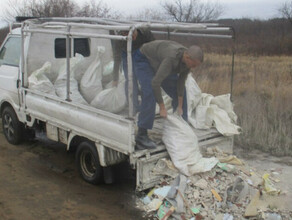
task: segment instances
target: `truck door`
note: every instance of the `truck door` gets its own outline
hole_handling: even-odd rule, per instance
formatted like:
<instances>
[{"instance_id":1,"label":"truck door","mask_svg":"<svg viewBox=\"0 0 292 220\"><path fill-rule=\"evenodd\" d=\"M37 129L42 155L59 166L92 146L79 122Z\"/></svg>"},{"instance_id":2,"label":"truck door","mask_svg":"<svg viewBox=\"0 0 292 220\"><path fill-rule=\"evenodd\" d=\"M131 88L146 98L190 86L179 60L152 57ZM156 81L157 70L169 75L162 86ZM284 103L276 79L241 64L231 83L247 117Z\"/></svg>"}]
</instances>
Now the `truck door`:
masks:
<instances>
[{"instance_id":1,"label":"truck door","mask_svg":"<svg viewBox=\"0 0 292 220\"><path fill-rule=\"evenodd\" d=\"M9 100L15 104L19 105L18 94L18 90L17 85L19 77L19 65L21 50L21 38L18 36L9 36L6 40L2 46L0 50L0 102L4 99Z\"/></svg>"}]
</instances>

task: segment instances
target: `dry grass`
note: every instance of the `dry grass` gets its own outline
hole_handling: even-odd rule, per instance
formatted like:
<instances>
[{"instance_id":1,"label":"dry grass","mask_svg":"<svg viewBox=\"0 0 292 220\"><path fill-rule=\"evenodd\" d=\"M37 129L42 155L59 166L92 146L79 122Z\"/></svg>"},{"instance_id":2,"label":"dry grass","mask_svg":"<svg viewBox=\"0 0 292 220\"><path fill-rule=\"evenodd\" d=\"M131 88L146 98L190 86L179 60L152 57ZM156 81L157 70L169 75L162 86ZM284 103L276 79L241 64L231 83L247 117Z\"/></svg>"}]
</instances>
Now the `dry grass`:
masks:
<instances>
[{"instance_id":1,"label":"dry grass","mask_svg":"<svg viewBox=\"0 0 292 220\"><path fill-rule=\"evenodd\" d=\"M233 101L235 105L235 111L239 118L238 123L242 128L244 132L236 138L236 143L242 147L247 149L256 148L266 152L269 152L275 155L288 155L292 156L292 57L282 56L274 56L270 57L264 56L256 57L235 55L235 62L233 92ZM204 63L195 73L195 77L203 92L218 95L230 92L231 56L215 54L206 54Z\"/></svg>"}]
</instances>

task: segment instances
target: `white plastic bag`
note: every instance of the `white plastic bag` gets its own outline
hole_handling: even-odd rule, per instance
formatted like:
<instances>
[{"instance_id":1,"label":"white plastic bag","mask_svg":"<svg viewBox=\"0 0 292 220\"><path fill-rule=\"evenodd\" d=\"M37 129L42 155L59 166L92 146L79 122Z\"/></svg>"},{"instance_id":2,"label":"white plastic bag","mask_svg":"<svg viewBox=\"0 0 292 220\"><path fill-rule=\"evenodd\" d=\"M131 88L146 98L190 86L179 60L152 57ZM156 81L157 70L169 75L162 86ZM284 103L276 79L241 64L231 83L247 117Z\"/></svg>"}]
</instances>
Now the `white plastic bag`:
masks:
<instances>
[{"instance_id":1,"label":"white plastic bag","mask_svg":"<svg viewBox=\"0 0 292 220\"><path fill-rule=\"evenodd\" d=\"M56 95L54 86L51 82L46 75L46 74L50 74L51 67L51 63L50 62L46 62L41 68L36 70L30 75L28 79L29 83L29 87L30 89L42 92L53 95Z\"/></svg>"},{"instance_id":2,"label":"white plastic bag","mask_svg":"<svg viewBox=\"0 0 292 220\"><path fill-rule=\"evenodd\" d=\"M217 129L219 133L223 134L225 136L229 136L240 133L241 128L233 123L228 115L226 111L220 108L216 105L210 105L210 106L207 111L207 120L205 121L213 122L213 126Z\"/></svg>"},{"instance_id":3,"label":"white plastic bag","mask_svg":"<svg viewBox=\"0 0 292 220\"><path fill-rule=\"evenodd\" d=\"M89 103L91 102L98 93L102 91L102 72L101 55L105 52L105 48L100 46L97 49L97 54L95 59L87 69L84 74L81 80L80 85L80 91L85 100Z\"/></svg>"},{"instance_id":4,"label":"white plastic bag","mask_svg":"<svg viewBox=\"0 0 292 220\"><path fill-rule=\"evenodd\" d=\"M79 54L76 54L75 57L70 59L70 99L74 102L84 104L88 104L85 100L81 95L78 88L78 83L75 79L74 76L75 70L78 64L83 60L83 56ZM67 97L67 77L66 66L65 64L60 67L60 69L59 74L57 79L56 80L54 85L58 96L64 99Z\"/></svg>"},{"instance_id":5,"label":"white plastic bag","mask_svg":"<svg viewBox=\"0 0 292 220\"><path fill-rule=\"evenodd\" d=\"M230 100L230 94L226 94L218 96L217 96L212 99L210 103L210 104L214 104L218 106L220 108L226 111L231 120L235 123L237 120L237 116L233 110L233 105L231 101Z\"/></svg>"},{"instance_id":6,"label":"white plastic bag","mask_svg":"<svg viewBox=\"0 0 292 220\"><path fill-rule=\"evenodd\" d=\"M104 66L102 75L104 76L108 76L108 75L112 74L114 66L114 61L111 61L109 62L105 65Z\"/></svg>"},{"instance_id":7,"label":"white plastic bag","mask_svg":"<svg viewBox=\"0 0 292 220\"><path fill-rule=\"evenodd\" d=\"M177 115L170 115L170 113L165 121L162 139L164 143L173 163L178 170L185 175L190 176L196 173L205 172L210 170L217 164L218 160L214 157L210 158L202 158L199 148L197 138L191 127L183 119L183 118Z\"/></svg>"},{"instance_id":8,"label":"white plastic bag","mask_svg":"<svg viewBox=\"0 0 292 220\"><path fill-rule=\"evenodd\" d=\"M213 98L213 96L209 94L203 93L201 93L201 97L197 105L191 112L191 114L188 119L190 123L194 128L199 129L210 129L212 125L212 122L208 121L207 120L207 111L210 105L210 103Z\"/></svg>"},{"instance_id":9,"label":"white plastic bag","mask_svg":"<svg viewBox=\"0 0 292 220\"><path fill-rule=\"evenodd\" d=\"M123 81L120 81L117 87L106 89L101 92L94 98L90 104L91 105L99 109L100 109L114 113L117 113L124 109L127 103L127 101L125 93L125 80L121 80Z\"/></svg>"},{"instance_id":10,"label":"white plastic bag","mask_svg":"<svg viewBox=\"0 0 292 220\"><path fill-rule=\"evenodd\" d=\"M192 112L191 116L189 116L188 120L189 122L194 128L199 129L207 129L211 128L211 125L206 123L207 115L207 111L209 107L209 106L198 105Z\"/></svg>"},{"instance_id":11,"label":"white plastic bag","mask_svg":"<svg viewBox=\"0 0 292 220\"><path fill-rule=\"evenodd\" d=\"M194 109L196 108L200 101L202 96L202 94L201 90L195 80L191 74L188 74L188 76L185 83L187 99L188 109L188 117L191 117L191 115Z\"/></svg>"}]
</instances>

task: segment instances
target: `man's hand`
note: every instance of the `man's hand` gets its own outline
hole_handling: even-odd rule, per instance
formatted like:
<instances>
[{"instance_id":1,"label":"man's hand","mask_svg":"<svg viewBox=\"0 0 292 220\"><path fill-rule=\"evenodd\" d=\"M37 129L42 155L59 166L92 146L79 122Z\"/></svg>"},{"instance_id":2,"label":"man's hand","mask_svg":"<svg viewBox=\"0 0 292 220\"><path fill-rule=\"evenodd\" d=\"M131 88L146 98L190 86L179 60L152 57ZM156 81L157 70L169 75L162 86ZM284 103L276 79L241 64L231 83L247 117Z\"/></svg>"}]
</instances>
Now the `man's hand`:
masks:
<instances>
[{"instance_id":1,"label":"man's hand","mask_svg":"<svg viewBox=\"0 0 292 220\"><path fill-rule=\"evenodd\" d=\"M160 109L160 116L164 118L168 117L167 116L167 112L166 109Z\"/></svg>"},{"instance_id":2,"label":"man's hand","mask_svg":"<svg viewBox=\"0 0 292 220\"><path fill-rule=\"evenodd\" d=\"M167 111L166 111L164 103L160 103L159 105L160 109L160 116L164 118L168 117L167 116Z\"/></svg>"},{"instance_id":3,"label":"man's hand","mask_svg":"<svg viewBox=\"0 0 292 220\"><path fill-rule=\"evenodd\" d=\"M117 87L118 85L118 81L113 81L112 83L112 87Z\"/></svg>"}]
</instances>

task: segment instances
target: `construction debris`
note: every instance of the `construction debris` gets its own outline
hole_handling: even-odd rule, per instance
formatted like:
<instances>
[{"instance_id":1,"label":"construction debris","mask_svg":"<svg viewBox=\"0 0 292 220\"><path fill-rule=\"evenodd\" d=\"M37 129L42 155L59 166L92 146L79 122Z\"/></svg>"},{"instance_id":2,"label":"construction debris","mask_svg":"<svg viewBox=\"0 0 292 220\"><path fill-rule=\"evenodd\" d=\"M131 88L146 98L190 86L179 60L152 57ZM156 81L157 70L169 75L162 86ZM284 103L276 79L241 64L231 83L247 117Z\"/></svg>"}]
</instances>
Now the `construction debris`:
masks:
<instances>
[{"instance_id":1,"label":"construction debris","mask_svg":"<svg viewBox=\"0 0 292 220\"><path fill-rule=\"evenodd\" d=\"M189 219L193 220L202 219L230 220L237 219L266 219L277 220L292 219L292 209L288 210L284 209L278 205L280 200L284 197L280 190L275 187L277 181L270 177L280 175L275 171L270 175L265 173L262 177L235 156L231 155L222 155L222 152L217 153L216 157L220 162L211 170L207 172L193 175L189 177L182 174L175 168L170 160L166 159L159 161L153 171L154 174L159 175L164 174L164 178L161 179L161 184L158 185L142 198L138 202L138 206L148 212L153 219Z\"/></svg>"}]
</instances>

